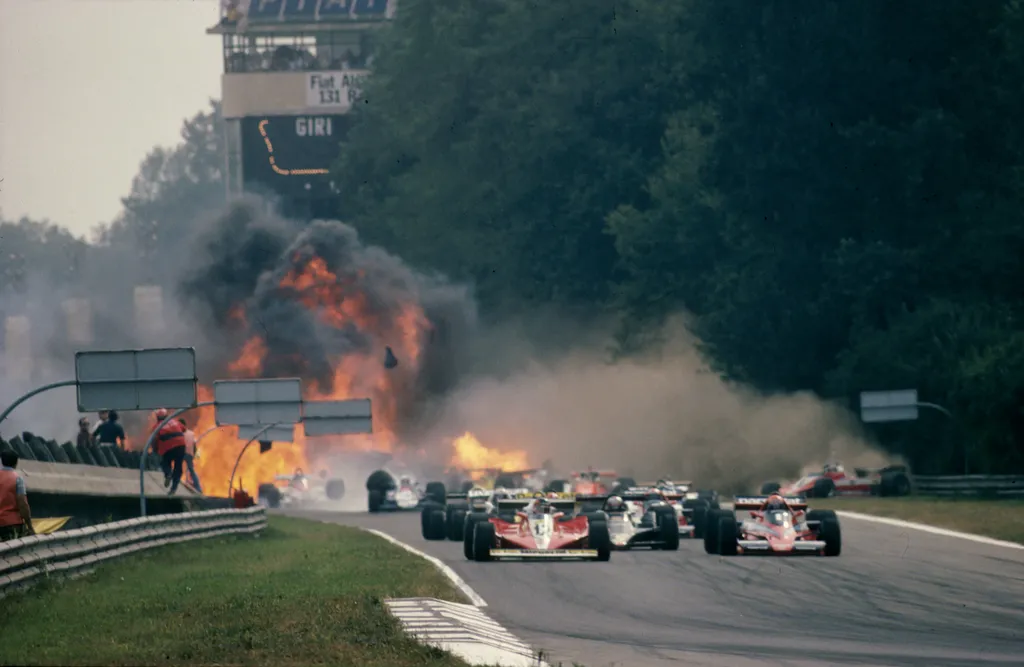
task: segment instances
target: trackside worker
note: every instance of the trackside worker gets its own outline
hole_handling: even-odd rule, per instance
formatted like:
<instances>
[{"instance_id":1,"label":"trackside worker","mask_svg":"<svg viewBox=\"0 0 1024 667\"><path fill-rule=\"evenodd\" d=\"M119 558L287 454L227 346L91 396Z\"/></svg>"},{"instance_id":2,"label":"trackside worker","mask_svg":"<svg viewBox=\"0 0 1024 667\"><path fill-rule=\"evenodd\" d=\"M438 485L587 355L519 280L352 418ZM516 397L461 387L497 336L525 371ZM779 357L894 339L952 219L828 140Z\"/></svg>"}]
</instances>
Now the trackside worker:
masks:
<instances>
[{"instance_id":1,"label":"trackside worker","mask_svg":"<svg viewBox=\"0 0 1024 667\"><path fill-rule=\"evenodd\" d=\"M15 470L19 459L18 455L12 451L2 451L0 455L0 542L35 534L24 481Z\"/></svg>"},{"instance_id":2,"label":"trackside worker","mask_svg":"<svg viewBox=\"0 0 1024 667\"><path fill-rule=\"evenodd\" d=\"M182 470L186 449L185 428L180 420L172 419L162 426L158 431L156 441L157 452L161 457L161 465L165 478L164 487L170 486L169 494L175 494L182 476ZM156 417L158 425L167 418L168 412L162 408L156 411Z\"/></svg>"},{"instance_id":3,"label":"trackside worker","mask_svg":"<svg viewBox=\"0 0 1024 667\"><path fill-rule=\"evenodd\" d=\"M202 493L200 482L194 466L194 460L196 457L196 437L194 432L189 428L185 418L178 419L185 428L184 436L186 445L184 461L188 471L191 484L195 488L197 492Z\"/></svg>"},{"instance_id":4,"label":"trackside worker","mask_svg":"<svg viewBox=\"0 0 1024 667\"><path fill-rule=\"evenodd\" d=\"M112 410L108 412L106 420L99 425L94 432L94 436L98 445L106 447L115 447L120 446L123 450L126 437L124 429L120 423L118 423L119 416L117 412Z\"/></svg>"}]
</instances>

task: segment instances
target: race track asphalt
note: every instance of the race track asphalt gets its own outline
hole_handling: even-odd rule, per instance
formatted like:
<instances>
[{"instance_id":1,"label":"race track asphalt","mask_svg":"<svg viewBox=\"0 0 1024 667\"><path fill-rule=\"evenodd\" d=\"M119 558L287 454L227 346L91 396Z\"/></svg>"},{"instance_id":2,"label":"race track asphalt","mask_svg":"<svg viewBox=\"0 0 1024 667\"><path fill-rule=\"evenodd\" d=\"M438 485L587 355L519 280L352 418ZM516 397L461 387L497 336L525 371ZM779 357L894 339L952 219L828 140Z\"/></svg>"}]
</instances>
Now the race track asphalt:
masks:
<instances>
[{"instance_id":1,"label":"race track asphalt","mask_svg":"<svg viewBox=\"0 0 1024 667\"><path fill-rule=\"evenodd\" d=\"M656 667L678 665L717 667L835 665L941 667L1024 664L1024 551L843 518L844 551L839 558L718 557L704 554L701 542L684 540L678 552L616 552L609 563L579 562L471 562L464 560L460 543L425 541L420 534L418 513L380 515L290 511L295 516L378 529L447 563L488 602L488 613L521 638L546 652L548 659L592 667Z\"/></svg>"}]
</instances>

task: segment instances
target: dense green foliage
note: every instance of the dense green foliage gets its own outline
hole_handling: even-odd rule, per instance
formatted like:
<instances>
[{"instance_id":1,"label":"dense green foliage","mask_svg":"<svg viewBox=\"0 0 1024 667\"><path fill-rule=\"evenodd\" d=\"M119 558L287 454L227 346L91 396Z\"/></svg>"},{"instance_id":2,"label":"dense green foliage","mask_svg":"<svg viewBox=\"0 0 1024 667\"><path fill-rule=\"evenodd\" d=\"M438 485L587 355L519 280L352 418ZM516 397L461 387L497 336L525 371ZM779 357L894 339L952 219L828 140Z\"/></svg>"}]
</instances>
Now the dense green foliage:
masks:
<instances>
[{"instance_id":1,"label":"dense green foliage","mask_svg":"<svg viewBox=\"0 0 1024 667\"><path fill-rule=\"evenodd\" d=\"M922 397L950 408L957 421L923 411L921 420L879 429L892 448L906 452L920 471L960 470L968 440L972 470L1024 469L1024 247L1021 110L1024 106L1024 12L1020 0L981 3L935 0L926 12L882 0L794 2L608 0L506 3L495 0L408 0L387 37L355 129L336 170L348 197L341 208L365 234L418 264L475 281L485 310L494 319L552 303L565 310L620 314L624 349L643 344L666 316L685 309L721 371L767 390L813 389L827 396L854 398L860 390L917 387Z\"/></svg>"}]
</instances>

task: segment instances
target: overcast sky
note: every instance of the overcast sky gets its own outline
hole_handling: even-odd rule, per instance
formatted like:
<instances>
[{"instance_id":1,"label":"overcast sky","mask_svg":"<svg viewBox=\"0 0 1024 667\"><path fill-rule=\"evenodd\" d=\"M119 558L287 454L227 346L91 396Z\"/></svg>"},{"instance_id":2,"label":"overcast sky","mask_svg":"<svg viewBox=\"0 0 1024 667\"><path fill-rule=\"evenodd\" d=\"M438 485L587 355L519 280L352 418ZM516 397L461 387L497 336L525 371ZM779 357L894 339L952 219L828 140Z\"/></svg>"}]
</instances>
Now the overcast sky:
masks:
<instances>
[{"instance_id":1,"label":"overcast sky","mask_svg":"<svg viewBox=\"0 0 1024 667\"><path fill-rule=\"evenodd\" d=\"M114 219L145 154L156 145L171 146L179 142L181 121L207 106L207 99L220 97L221 52L219 39L204 32L218 20L218 0L0 0L0 179L0 210L4 218L45 218L84 235L96 224Z\"/></svg>"}]
</instances>

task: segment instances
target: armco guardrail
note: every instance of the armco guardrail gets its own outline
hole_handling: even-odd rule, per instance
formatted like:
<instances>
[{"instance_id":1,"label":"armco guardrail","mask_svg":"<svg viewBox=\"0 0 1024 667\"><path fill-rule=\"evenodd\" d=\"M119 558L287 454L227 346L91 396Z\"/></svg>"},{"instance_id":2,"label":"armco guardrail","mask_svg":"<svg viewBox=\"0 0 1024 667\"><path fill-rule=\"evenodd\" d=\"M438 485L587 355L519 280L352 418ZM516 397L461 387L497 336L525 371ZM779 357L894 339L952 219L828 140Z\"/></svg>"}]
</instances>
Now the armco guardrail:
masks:
<instances>
[{"instance_id":1,"label":"armco guardrail","mask_svg":"<svg viewBox=\"0 0 1024 667\"><path fill-rule=\"evenodd\" d=\"M1024 475L964 475L962 476L914 476L913 481L916 493L920 495L944 497L959 496L967 496L997 498L1024 498Z\"/></svg>"},{"instance_id":2,"label":"armco guardrail","mask_svg":"<svg viewBox=\"0 0 1024 667\"><path fill-rule=\"evenodd\" d=\"M13 589L30 585L40 579L49 576L74 574L90 568L106 560L160 546L222 535L257 532L266 527L267 519L265 507L253 507L245 509L214 510L163 515L131 519L63 532L40 535L0 543L0 596Z\"/></svg>"}]
</instances>

